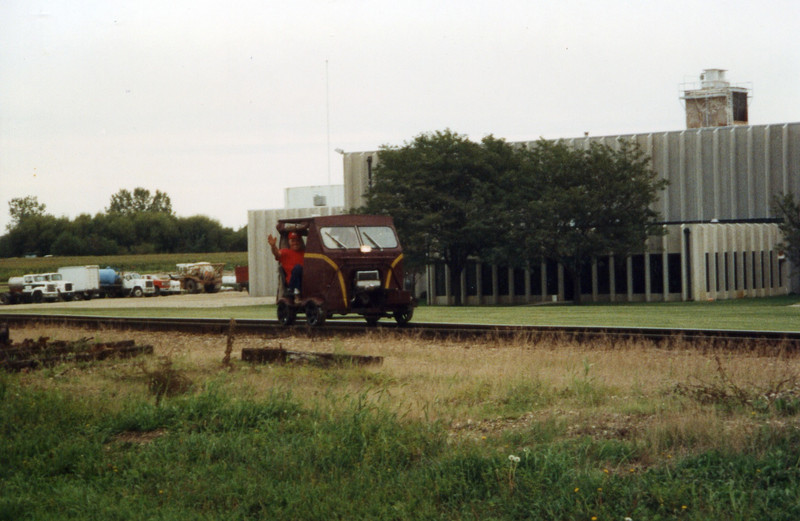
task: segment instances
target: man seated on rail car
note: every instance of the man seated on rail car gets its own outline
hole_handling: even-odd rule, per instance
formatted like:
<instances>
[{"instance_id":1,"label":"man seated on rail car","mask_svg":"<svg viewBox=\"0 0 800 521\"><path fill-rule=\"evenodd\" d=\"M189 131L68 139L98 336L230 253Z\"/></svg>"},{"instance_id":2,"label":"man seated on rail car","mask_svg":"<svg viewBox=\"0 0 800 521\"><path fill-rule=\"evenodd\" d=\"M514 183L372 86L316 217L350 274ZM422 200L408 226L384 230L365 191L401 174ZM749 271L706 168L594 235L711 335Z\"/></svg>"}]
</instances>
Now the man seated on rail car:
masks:
<instances>
[{"instance_id":1,"label":"man seated on rail car","mask_svg":"<svg viewBox=\"0 0 800 521\"><path fill-rule=\"evenodd\" d=\"M302 283L302 273L305 249L304 244L300 236L294 232L288 233L289 248L278 249L276 237L270 234L268 237L268 242L275 258L282 266L286 279L287 289L290 294L293 294L295 304L300 304L300 291Z\"/></svg>"}]
</instances>

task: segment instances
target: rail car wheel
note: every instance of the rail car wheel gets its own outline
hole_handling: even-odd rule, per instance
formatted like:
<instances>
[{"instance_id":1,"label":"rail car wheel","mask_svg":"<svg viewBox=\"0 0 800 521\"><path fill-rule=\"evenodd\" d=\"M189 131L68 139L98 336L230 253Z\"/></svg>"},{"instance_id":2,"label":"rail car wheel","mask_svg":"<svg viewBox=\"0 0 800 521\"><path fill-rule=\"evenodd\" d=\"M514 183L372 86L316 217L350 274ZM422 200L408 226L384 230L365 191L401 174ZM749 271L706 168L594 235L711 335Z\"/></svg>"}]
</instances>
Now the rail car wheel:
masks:
<instances>
[{"instance_id":1,"label":"rail car wheel","mask_svg":"<svg viewBox=\"0 0 800 521\"><path fill-rule=\"evenodd\" d=\"M368 315L364 315L364 317L366 321L369 326L375 326L379 322L380 316L381 315L371 314L366 314Z\"/></svg>"},{"instance_id":2,"label":"rail car wheel","mask_svg":"<svg viewBox=\"0 0 800 521\"><path fill-rule=\"evenodd\" d=\"M288 326L292 325L295 321L296 317L296 310L292 307L285 301L280 301L277 306L277 314L278 320L281 325Z\"/></svg>"},{"instance_id":3,"label":"rail car wheel","mask_svg":"<svg viewBox=\"0 0 800 521\"><path fill-rule=\"evenodd\" d=\"M305 307L305 312L307 324L312 327L319 327L323 325L327 317L326 312L321 305L319 305L312 301L309 301Z\"/></svg>"},{"instance_id":4,"label":"rail car wheel","mask_svg":"<svg viewBox=\"0 0 800 521\"><path fill-rule=\"evenodd\" d=\"M405 309L401 310L394 311L393 316L398 325L402 326L407 324L411 319L413 315L413 307L408 305Z\"/></svg>"}]
</instances>

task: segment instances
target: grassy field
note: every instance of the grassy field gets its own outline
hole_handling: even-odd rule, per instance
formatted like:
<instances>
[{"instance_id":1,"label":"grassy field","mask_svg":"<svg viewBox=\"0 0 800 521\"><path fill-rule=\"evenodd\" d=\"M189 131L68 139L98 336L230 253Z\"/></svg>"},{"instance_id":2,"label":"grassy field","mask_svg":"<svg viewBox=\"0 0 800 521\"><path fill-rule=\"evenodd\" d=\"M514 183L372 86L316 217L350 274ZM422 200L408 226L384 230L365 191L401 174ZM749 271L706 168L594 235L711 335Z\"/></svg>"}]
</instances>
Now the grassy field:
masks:
<instances>
[{"instance_id":1,"label":"grassy field","mask_svg":"<svg viewBox=\"0 0 800 521\"><path fill-rule=\"evenodd\" d=\"M171 519L399 519L567 519L571 520L678 519L797 519L800 514L800 358L773 345L751 352L731 352L676 342L668 347L609 340L577 345L561 340L474 341L467 344L399 337L380 330L368 330L362 337L332 338L235 336L233 361L229 366L222 363L228 340L224 335L201 336L32 327L12 331L12 340L45 336L55 339L134 340L155 346L154 356L138 360L63 365L21 374L0 374L0 519ZM239 348L271 346L297 350L383 356L382 365L362 367L252 366L238 360Z\"/></svg>"}]
</instances>

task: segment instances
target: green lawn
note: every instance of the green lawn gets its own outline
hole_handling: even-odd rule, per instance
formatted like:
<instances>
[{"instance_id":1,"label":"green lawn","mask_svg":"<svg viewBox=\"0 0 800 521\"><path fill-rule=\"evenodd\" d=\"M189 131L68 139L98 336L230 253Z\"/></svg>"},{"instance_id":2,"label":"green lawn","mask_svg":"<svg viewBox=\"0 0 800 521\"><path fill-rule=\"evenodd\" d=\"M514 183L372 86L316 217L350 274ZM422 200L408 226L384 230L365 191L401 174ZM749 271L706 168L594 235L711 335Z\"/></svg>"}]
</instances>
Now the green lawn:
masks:
<instances>
[{"instance_id":1,"label":"green lawn","mask_svg":"<svg viewBox=\"0 0 800 521\"><path fill-rule=\"evenodd\" d=\"M563 305L554 305L461 307L419 306L415 311L413 322L432 322L564 326L594 326L751 330L800 331L800 294L782 297L704 302L649 303ZM106 316L220 318L255 319L276 317L275 306L270 305L206 308L136 308L136 301L131 300L131 308L107 309L92 306L92 302L87 302L85 308L43 308L27 311L18 306L0 306L0 313L61 313Z\"/></svg>"}]
</instances>

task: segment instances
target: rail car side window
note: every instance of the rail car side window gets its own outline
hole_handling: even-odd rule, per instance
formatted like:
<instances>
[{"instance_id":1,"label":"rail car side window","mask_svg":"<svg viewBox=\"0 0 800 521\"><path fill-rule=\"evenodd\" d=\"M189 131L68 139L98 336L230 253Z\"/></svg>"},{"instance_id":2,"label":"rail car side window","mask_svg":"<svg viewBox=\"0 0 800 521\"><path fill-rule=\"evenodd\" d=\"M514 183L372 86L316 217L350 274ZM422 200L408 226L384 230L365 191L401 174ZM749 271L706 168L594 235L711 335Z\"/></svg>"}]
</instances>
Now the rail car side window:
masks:
<instances>
[{"instance_id":1,"label":"rail car side window","mask_svg":"<svg viewBox=\"0 0 800 521\"><path fill-rule=\"evenodd\" d=\"M336 249L358 249L360 245L355 227L325 227L321 228L320 233L324 244L327 248Z\"/></svg>"},{"instance_id":2,"label":"rail car side window","mask_svg":"<svg viewBox=\"0 0 800 521\"><path fill-rule=\"evenodd\" d=\"M358 228L361 238L362 243L371 247L380 249L387 248L396 248L398 244L396 236L392 228L385 226L364 226Z\"/></svg>"}]
</instances>

